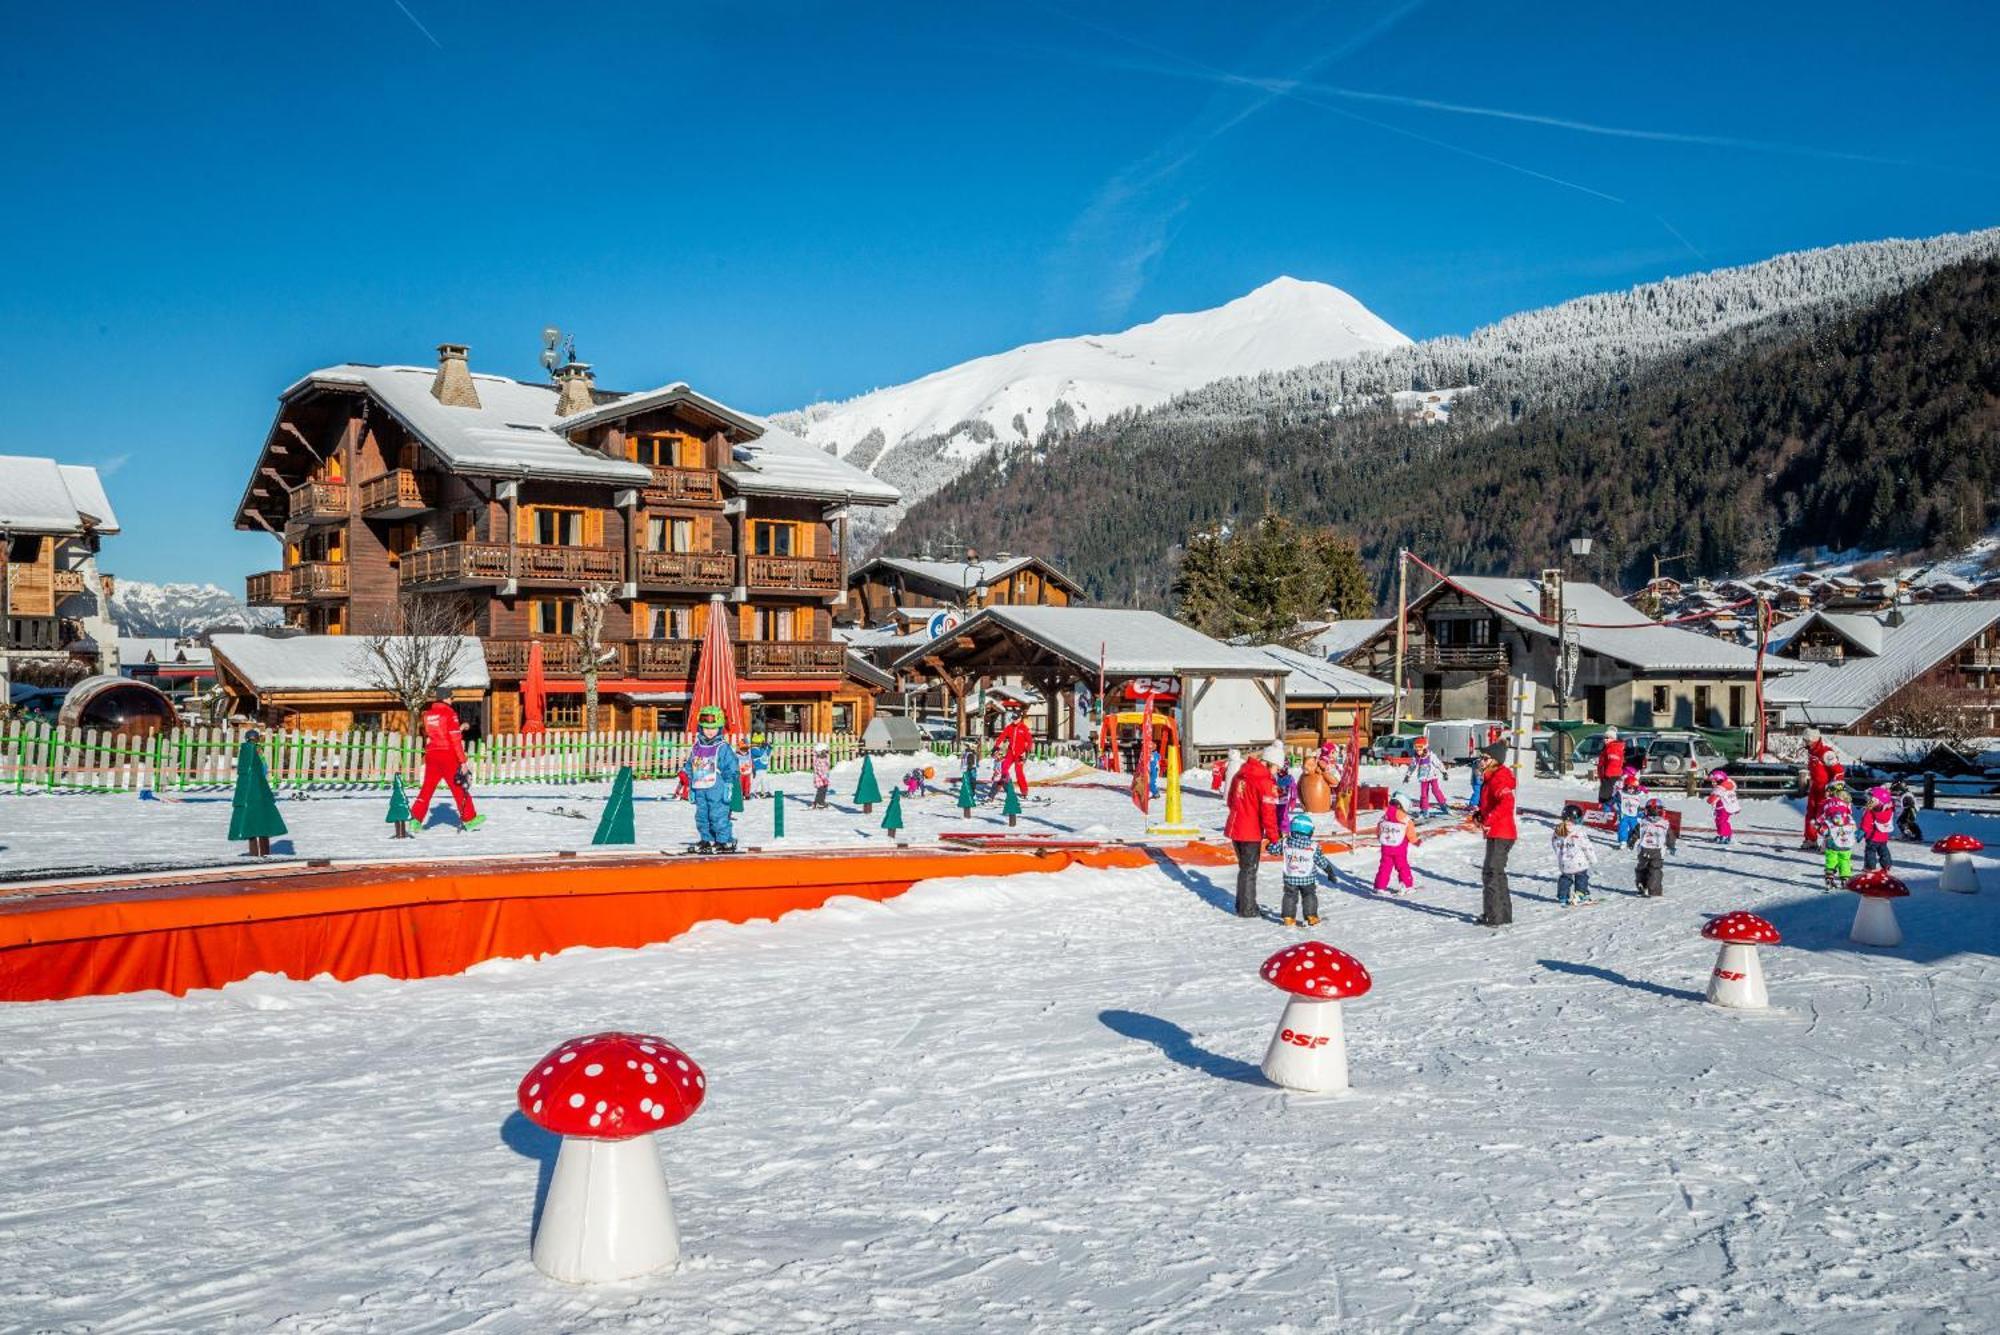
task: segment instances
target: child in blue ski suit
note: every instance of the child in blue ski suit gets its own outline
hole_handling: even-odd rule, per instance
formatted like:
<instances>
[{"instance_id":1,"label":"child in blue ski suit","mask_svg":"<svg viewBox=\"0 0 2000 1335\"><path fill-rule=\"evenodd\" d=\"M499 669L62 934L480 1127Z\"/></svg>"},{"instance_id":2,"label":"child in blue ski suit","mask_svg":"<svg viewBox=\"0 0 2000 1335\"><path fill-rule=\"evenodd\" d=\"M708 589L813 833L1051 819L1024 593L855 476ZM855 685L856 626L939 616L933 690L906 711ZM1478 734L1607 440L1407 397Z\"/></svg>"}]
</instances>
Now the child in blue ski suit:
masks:
<instances>
[{"instance_id":1,"label":"child in blue ski suit","mask_svg":"<svg viewBox=\"0 0 2000 1335\"><path fill-rule=\"evenodd\" d=\"M742 783L741 762L722 732L724 721L720 708L707 705L699 715L695 742L681 770L689 785L690 798L695 808L699 852L731 852L736 850L728 784Z\"/></svg>"},{"instance_id":2,"label":"child in blue ski suit","mask_svg":"<svg viewBox=\"0 0 2000 1335\"><path fill-rule=\"evenodd\" d=\"M1617 843L1623 847L1631 847L1651 796L1650 791L1644 787L1635 771L1627 769L1616 796L1618 821L1616 836Z\"/></svg>"},{"instance_id":3,"label":"child in blue ski suit","mask_svg":"<svg viewBox=\"0 0 2000 1335\"><path fill-rule=\"evenodd\" d=\"M748 795L765 796L764 777L768 771L771 754L771 745L762 735L753 738L748 754L751 768L752 790Z\"/></svg>"}]
</instances>

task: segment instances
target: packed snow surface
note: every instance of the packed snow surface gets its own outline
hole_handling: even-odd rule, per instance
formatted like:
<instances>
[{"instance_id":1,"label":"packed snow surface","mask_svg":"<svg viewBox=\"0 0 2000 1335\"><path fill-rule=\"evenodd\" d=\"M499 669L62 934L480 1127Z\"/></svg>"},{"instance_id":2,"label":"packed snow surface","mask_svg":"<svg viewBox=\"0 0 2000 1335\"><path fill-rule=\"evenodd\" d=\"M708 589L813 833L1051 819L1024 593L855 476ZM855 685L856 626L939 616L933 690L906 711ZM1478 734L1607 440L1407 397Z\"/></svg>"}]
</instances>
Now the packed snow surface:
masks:
<instances>
[{"instance_id":1,"label":"packed snow surface","mask_svg":"<svg viewBox=\"0 0 2000 1335\"><path fill-rule=\"evenodd\" d=\"M1790 807L1749 802L1734 848L1715 846L1696 803L1659 901L1629 897L1630 855L1602 847L1597 907L1557 908L1544 819L1531 818L1515 856L1516 925L1498 933L1476 928L1478 840L1456 829L1423 842L1410 898L1370 895L1371 852L1339 856L1316 935L1365 961L1376 987L1346 1008L1354 1091L1304 1097L1267 1086L1256 1069L1284 999L1256 975L1264 957L1305 933L1227 912L1229 870L1158 868L932 882L882 905L847 899L771 922L706 927L642 951L580 950L417 982L258 979L181 999L144 995L0 1007L0 1328L39 1331L789 1331L1991 1330L2000 1319L1999 1136L1994 1119L2000 884L1972 898L1936 892L1937 858L1905 844L1904 947L1869 951L1846 942L1854 898L1820 893ZM657 1137L685 1239L678 1272L585 1290L548 1282L529 1263L530 1222L557 1145L513 1111L516 1081L561 1039L613 1026L657 1033L685 1047L709 1073L710 1098L689 1122ZM1764 951L1774 1010L1733 1014L1701 1003L1715 948L1696 934L1707 916L1738 907L1769 916L1786 940ZM10 844L23 819L116 840L131 799L64 797L0 801ZM1107 787L1050 785L1031 811L1054 826L1136 833L1140 818ZM1525 805L1547 813L1567 791L1530 782ZM1213 828L1219 804L1198 790L1189 814ZM2000 823L1960 819L1992 843Z\"/></svg>"}]
</instances>

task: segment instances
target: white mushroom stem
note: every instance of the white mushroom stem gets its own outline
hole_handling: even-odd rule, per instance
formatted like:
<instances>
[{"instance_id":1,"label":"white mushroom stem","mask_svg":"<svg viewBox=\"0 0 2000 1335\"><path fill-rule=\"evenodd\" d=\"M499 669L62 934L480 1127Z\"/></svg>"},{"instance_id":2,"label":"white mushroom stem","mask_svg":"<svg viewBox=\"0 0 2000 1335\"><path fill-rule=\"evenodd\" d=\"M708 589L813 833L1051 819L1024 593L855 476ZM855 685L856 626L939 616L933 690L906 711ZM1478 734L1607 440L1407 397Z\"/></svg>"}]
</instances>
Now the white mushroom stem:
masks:
<instances>
[{"instance_id":1,"label":"white mushroom stem","mask_svg":"<svg viewBox=\"0 0 2000 1335\"><path fill-rule=\"evenodd\" d=\"M1945 855L1939 886L1941 890L1964 894L1977 893L1979 886L1978 877L1972 854L1968 852L1952 852Z\"/></svg>"},{"instance_id":2,"label":"white mushroom stem","mask_svg":"<svg viewBox=\"0 0 2000 1335\"><path fill-rule=\"evenodd\" d=\"M640 1276L675 1266L679 1256L679 1237L668 1190L651 1133L617 1141L564 1137L531 1251L535 1266L551 1278L574 1284L616 1281Z\"/></svg>"},{"instance_id":3,"label":"white mushroom stem","mask_svg":"<svg viewBox=\"0 0 2000 1335\"><path fill-rule=\"evenodd\" d=\"M1859 944L1880 947L1893 947L1900 944L1903 939L1890 898L1863 895L1850 934L1850 939Z\"/></svg>"},{"instance_id":4,"label":"white mushroom stem","mask_svg":"<svg viewBox=\"0 0 2000 1335\"><path fill-rule=\"evenodd\" d=\"M1308 1092L1337 1092L1348 1088L1348 1071L1340 1000L1318 999L1294 995L1288 1000L1261 1067L1264 1075L1276 1085Z\"/></svg>"},{"instance_id":5,"label":"white mushroom stem","mask_svg":"<svg viewBox=\"0 0 2000 1335\"><path fill-rule=\"evenodd\" d=\"M1707 994L1708 1001L1719 1006L1748 1009L1762 1009L1768 1006L1768 997L1756 944L1728 942L1721 946L1712 974Z\"/></svg>"}]
</instances>

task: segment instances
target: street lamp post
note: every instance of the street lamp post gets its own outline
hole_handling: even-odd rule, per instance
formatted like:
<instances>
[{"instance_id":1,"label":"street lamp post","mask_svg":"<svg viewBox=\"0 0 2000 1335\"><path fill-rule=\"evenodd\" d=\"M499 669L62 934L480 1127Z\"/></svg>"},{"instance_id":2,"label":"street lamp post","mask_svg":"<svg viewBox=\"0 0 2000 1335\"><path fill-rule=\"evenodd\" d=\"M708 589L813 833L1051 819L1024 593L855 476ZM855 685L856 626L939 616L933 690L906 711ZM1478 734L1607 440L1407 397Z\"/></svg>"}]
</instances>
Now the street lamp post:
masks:
<instances>
[{"instance_id":1,"label":"street lamp post","mask_svg":"<svg viewBox=\"0 0 2000 1335\"><path fill-rule=\"evenodd\" d=\"M1566 572L1559 576L1557 589L1558 657L1556 678L1559 719L1567 723L1570 703L1575 691L1579 652L1575 615L1566 605ZM1567 729L1557 729L1558 736L1554 745L1559 773L1567 770L1571 744ZM1580 564L1592 553L1593 541L1590 537L1572 537L1568 544L1570 556Z\"/></svg>"}]
</instances>

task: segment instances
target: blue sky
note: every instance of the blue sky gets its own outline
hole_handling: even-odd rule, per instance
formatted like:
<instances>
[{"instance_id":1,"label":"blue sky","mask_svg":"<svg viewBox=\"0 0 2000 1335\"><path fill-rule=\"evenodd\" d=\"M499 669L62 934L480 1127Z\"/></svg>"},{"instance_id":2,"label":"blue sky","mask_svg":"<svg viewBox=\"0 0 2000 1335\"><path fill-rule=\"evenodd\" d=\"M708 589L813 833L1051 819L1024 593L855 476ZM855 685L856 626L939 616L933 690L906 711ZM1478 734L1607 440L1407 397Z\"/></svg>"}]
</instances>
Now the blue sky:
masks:
<instances>
[{"instance_id":1,"label":"blue sky","mask_svg":"<svg viewBox=\"0 0 2000 1335\"><path fill-rule=\"evenodd\" d=\"M1503 4L1448 0L1300 5L1131 4L512 4L433 0L162 4L12 7L0 60L5 269L0 314L18 369L0 382L0 450L100 464L127 526L106 566L132 578L236 580L275 563L275 543L231 531L229 516L281 388L309 368L338 361L427 362L437 341L468 342L478 369L532 376L539 329L560 324L608 385L636 388L679 378L754 411L849 395L1033 339L1119 328L1164 312L1213 306L1282 273L1339 284L1413 337L1453 331L1579 294L1829 243L2000 223L2000 23L1976 3Z\"/></svg>"}]
</instances>

